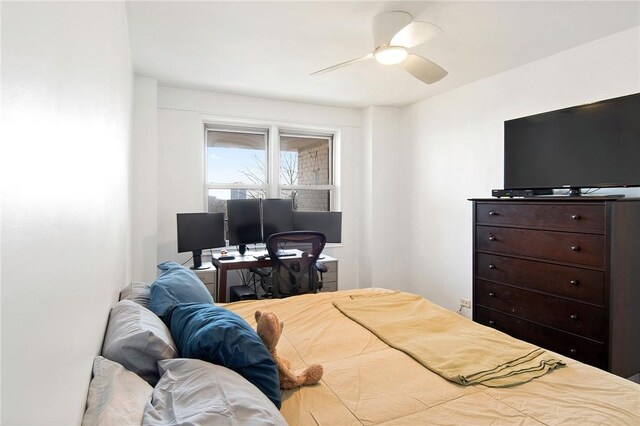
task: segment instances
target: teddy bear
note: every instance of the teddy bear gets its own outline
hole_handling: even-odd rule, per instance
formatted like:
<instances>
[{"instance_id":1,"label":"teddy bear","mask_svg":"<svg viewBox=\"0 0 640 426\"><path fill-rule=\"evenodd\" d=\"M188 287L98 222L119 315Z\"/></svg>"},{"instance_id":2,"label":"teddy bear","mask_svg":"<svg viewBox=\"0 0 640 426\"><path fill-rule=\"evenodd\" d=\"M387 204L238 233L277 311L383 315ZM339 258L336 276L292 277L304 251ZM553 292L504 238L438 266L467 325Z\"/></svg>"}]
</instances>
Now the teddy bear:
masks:
<instances>
[{"instance_id":1,"label":"teddy bear","mask_svg":"<svg viewBox=\"0 0 640 426\"><path fill-rule=\"evenodd\" d=\"M284 326L283 322L279 320L275 313L267 311L263 312L259 310L255 312L255 318L257 322L257 333L263 341L271 354L277 366L279 375L280 387L283 389L290 389L299 387L305 385L312 385L318 383L322 377L323 373L323 366L315 364L310 366L305 369L294 372L291 369L290 361L279 356L276 349L279 340Z\"/></svg>"}]
</instances>

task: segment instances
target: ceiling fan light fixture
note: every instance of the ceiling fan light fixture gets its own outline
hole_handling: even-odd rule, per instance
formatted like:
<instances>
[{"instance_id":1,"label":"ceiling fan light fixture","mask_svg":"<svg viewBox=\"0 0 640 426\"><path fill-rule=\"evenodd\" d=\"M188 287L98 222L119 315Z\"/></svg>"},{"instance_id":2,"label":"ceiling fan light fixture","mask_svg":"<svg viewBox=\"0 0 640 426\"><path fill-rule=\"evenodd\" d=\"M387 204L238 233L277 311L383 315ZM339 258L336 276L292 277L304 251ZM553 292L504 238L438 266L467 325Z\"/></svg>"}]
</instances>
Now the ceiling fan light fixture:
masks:
<instances>
[{"instance_id":1,"label":"ceiling fan light fixture","mask_svg":"<svg viewBox=\"0 0 640 426\"><path fill-rule=\"evenodd\" d=\"M352 59L314 72L310 75L323 74L353 64L357 62L374 58L379 63L385 65L399 65L412 76L424 83L431 84L439 81L447 75L447 71L437 64L428 59L414 53L408 53L410 49L427 41L443 32L441 28L431 23L420 21L414 21L410 13L400 11L381 12L375 16L372 23L372 28L374 47L372 52L358 58Z\"/></svg>"},{"instance_id":2,"label":"ceiling fan light fixture","mask_svg":"<svg viewBox=\"0 0 640 426\"><path fill-rule=\"evenodd\" d=\"M393 46L385 45L377 48L374 53L374 57L379 64L388 65L399 64L405 60L408 54L407 49L401 46Z\"/></svg>"}]
</instances>

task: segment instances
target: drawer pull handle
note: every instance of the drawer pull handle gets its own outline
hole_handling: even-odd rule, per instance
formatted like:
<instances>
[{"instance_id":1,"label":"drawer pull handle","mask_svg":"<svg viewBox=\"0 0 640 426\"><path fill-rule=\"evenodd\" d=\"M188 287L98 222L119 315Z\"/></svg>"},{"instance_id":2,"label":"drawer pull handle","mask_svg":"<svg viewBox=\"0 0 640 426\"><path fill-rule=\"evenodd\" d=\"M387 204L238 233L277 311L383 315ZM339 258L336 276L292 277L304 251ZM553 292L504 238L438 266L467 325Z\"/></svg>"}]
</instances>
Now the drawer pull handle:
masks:
<instances>
[{"instance_id":1,"label":"drawer pull handle","mask_svg":"<svg viewBox=\"0 0 640 426\"><path fill-rule=\"evenodd\" d=\"M574 314L570 315L570 318L575 321L579 320L578 319L578 315Z\"/></svg>"},{"instance_id":2,"label":"drawer pull handle","mask_svg":"<svg viewBox=\"0 0 640 426\"><path fill-rule=\"evenodd\" d=\"M575 348L571 348L569 352L570 352L571 355L575 355L577 354L577 350Z\"/></svg>"},{"instance_id":3,"label":"drawer pull handle","mask_svg":"<svg viewBox=\"0 0 640 426\"><path fill-rule=\"evenodd\" d=\"M493 292L489 292L488 296L489 295L491 297L495 297L495 293Z\"/></svg>"},{"instance_id":4,"label":"drawer pull handle","mask_svg":"<svg viewBox=\"0 0 640 426\"><path fill-rule=\"evenodd\" d=\"M497 216L498 214L497 212L492 210L493 211L489 211L489 215L492 216Z\"/></svg>"},{"instance_id":5,"label":"drawer pull handle","mask_svg":"<svg viewBox=\"0 0 640 426\"><path fill-rule=\"evenodd\" d=\"M571 245L571 250L576 252L579 251L580 251L580 247L576 245L572 246Z\"/></svg>"},{"instance_id":6,"label":"drawer pull handle","mask_svg":"<svg viewBox=\"0 0 640 426\"><path fill-rule=\"evenodd\" d=\"M489 269L497 269L496 265L493 264L489 264Z\"/></svg>"},{"instance_id":7,"label":"drawer pull handle","mask_svg":"<svg viewBox=\"0 0 640 426\"><path fill-rule=\"evenodd\" d=\"M579 285L579 281L577 280L572 280L571 279L570 284L574 286L578 286Z\"/></svg>"},{"instance_id":8,"label":"drawer pull handle","mask_svg":"<svg viewBox=\"0 0 640 426\"><path fill-rule=\"evenodd\" d=\"M491 241L495 241L498 239L494 236L490 236L489 239Z\"/></svg>"},{"instance_id":9,"label":"drawer pull handle","mask_svg":"<svg viewBox=\"0 0 640 426\"><path fill-rule=\"evenodd\" d=\"M495 327L495 321L493 320L489 320L489 325L493 327L494 325Z\"/></svg>"},{"instance_id":10,"label":"drawer pull handle","mask_svg":"<svg viewBox=\"0 0 640 426\"><path fill-rule=\"evenodd\" d=\"M581 218L582 217L578 214L573 214L571 217L571 219L576 220L580 220Z\"/></svg>"}]
</instances>

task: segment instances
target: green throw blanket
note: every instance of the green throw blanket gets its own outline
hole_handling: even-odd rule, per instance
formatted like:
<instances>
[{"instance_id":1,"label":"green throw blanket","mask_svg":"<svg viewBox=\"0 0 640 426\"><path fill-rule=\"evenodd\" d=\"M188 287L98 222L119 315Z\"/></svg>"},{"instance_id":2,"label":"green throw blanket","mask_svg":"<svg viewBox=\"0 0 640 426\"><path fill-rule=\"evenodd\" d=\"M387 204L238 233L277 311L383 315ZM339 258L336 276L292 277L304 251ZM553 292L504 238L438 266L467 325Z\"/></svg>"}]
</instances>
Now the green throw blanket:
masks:
<instances>
[{"instance_id":1,"label":"green throw blanket","mask_svg":"<svg viewBox=\"0 0 640 426\"><path fill-rule=\"evenodd\" d=\"M462 385L482 384L491 387L506 387L526 383L566 364L538 347L511 337L494 329L483 326L434 304L419 296L406 293L393 292L368 296L354 296L349 300L333 301L334 306L347 316L369 330L390 346L406 353L432 371L446 379Z\"/></svg>"}]
</instances>

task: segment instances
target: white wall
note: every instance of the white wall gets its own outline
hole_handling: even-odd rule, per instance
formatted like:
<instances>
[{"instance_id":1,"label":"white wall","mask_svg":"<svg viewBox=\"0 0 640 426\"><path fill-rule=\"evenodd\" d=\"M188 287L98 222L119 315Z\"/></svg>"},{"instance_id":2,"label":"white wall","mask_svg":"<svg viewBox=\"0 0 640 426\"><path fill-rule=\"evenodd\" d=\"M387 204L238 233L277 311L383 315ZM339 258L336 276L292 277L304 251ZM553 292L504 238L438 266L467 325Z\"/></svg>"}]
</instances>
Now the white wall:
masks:
<instances>
[{"instance_id":1,"label":"white wall","mask_svg":"<svg viewBox=\"0 0 640 426\"><path fill-rule=\"evenodd\" d=\"M342 246L328 249L328 254L339 258L339 285L341 289L357 288L359 284L359 218L362 208L369 208L360 204L362 133L362 115L360 110L312 105L165 87L158 87L157 168L158 172L157 189L158 212L157 241L158 246L156 259L145 258L145 268L165 260L187 261L189 254L177 254L175 216L177 212L192 212L205 211L204 174L204 122L221 120L230 121L250 121L292 126L306 126L337 130L339 134L338 154L341 166L337 183L340 190L340 208L343 212Z\"/></svg>"},{"instance_id":2,"label":"white wall","mask_svg":"<svg viewBox=\"0 0 640 426\"><path fill-rule=\"evenodd\" d=\"M472 207L467 198L490 197L492 188L502 188L503 124L505 120L604 99L640 92L640 29L636 27L488 78L407 107L402 110L401 127L413 155L411 189L413 196L410 243L412 264L409 273L420 280L409 282L403 289L419 293L450 309L457 310L460 297L471 298L472 278ZM612 191L638 197L638 189ZM396 170L404 174L405 167Z\"/></svg>"},{"instance_id":3,"label":"white wall","mask_svg":"<svg viewBox=\"0 0 640 426\"><path fill-rule=\"evenodd\" d=\"M373 271L374 266L372 262L373 247L372 244L372 223L373 217L371 208L365 208L372 205L373 195L372 165L373 149L373 107L364 110L362 120L362 146L360 152L360 205L362 206L359 218L359 279L362 287L372 287L367 283L372 283Z\"/></svg>"},{"instance_id":4,"label":"white wall","mask_svg":"<svg viewBox=\"0 0 640 426\"><path fill-rule=\"evenodd\" d=\"M83 413L94 355L99 353L110 307L115 302L118 291L131 279L130 246L129 166L132 75L126 18L123 2L3 2L2 7L2 166L2 290L1 313L2 335L2 424L78 425Z\"/></svg>"},{"instance_id":5,"label":"white wall","mask_svg":"<svg viewBox=\"0 0 640 426\"><path fill-rule=\"evenodd\" d=\"M408 167L412 153L400 131L400 108L375 106L365 109L365 146L366 154L362 159L368 174L363 178L364 194L371 193L363 200L368 207L362 224L368 223L368 227L362 231L367 242L361 252L369 257L369 274L361 276L362 285L395 289L404 289L414 278L409 273L408 265L411 255L409 243L411 213L410 209L413 198L406 185L412 178Z\"/></svg>"},{"instance_id":6,"label":"white wall","mask_svg":"<svg viewBox=\"0 0 640 426\"><path fill-rule=\"evenodd\" d=\"M134 98L132 122L132 209L135 213L132 225L132 248L133 280L147 282L152 282L157 275L157 237L158 215L158 190L157 186L158 174L157 121L157 82L156 78L150 78L137 76L134 80Z\"/></svg>"}]
</instances>

